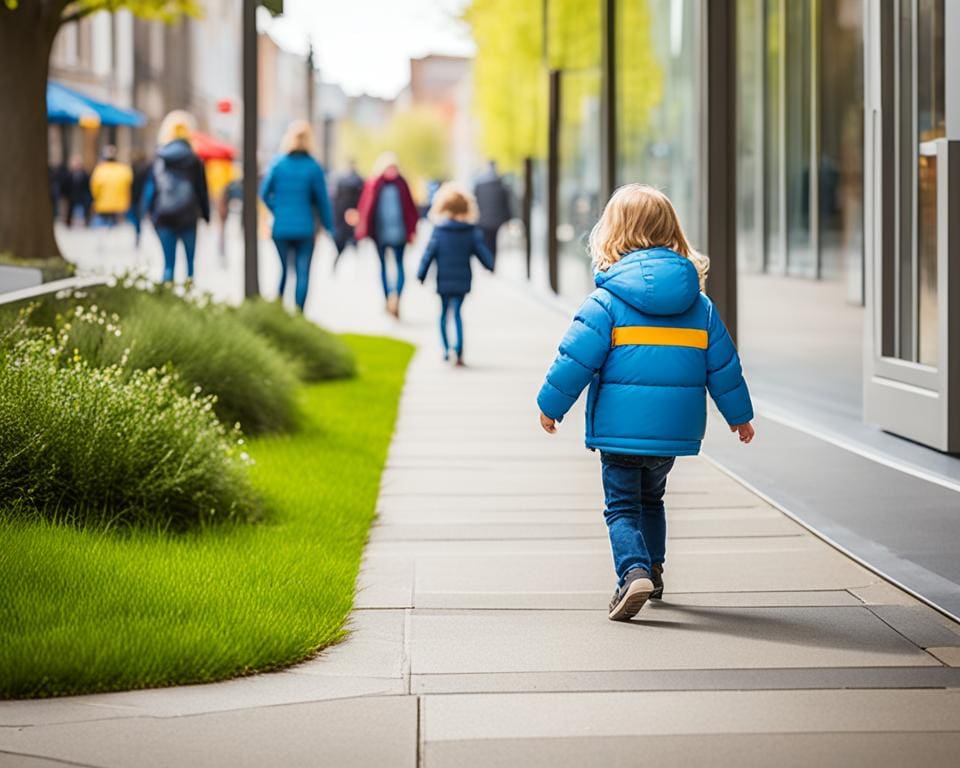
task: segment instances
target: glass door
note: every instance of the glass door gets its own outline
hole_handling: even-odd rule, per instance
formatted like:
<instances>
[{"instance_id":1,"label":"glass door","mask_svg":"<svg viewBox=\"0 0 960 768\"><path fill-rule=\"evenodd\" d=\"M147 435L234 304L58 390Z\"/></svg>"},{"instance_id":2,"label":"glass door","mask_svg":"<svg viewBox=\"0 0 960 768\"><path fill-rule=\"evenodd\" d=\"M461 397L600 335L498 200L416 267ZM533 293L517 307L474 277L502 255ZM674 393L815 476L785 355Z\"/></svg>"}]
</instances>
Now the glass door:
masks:
<instances>
[{"instance_id":1,"label":"glass door","mask_svg":"<svg viewBox=\"0 0 960 768\"><path fill-rule=\"evenodd\" d=\"M944 451L960 452L960 132L957 91L960 86L960 57L956 52L960 39L960 4L943 0L895 0L867 4L866 47L866 203L868 218L866 225L867 299L869 307L865 363L865 418L889 431Z\"/></svg>"}]
</instances>

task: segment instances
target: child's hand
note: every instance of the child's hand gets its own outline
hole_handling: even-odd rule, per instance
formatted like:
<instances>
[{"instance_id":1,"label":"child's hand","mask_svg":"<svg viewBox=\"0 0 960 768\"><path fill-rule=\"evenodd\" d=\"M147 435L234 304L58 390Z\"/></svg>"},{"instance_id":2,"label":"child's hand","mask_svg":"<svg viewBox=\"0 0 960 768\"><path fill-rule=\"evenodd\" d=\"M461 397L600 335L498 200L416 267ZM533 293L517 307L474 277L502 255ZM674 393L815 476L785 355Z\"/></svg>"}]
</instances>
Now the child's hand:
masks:
<instances>
[{"instance_id":1,"label":"child's hand","mask_svg":"<svg viewBox=\"0 0 960 768\"><path fill-rule=\"evenodd\" d=\"M547 416L541 412L540 417L540 421L542 428L548 433L553 435L556 431L556 423L554 419Z\"/></svg>"},{"instance_id":2,"label":"child's hand","mask_svg":"<svg viewBox=\"0 0 960 768\"><path fill-rule=\"evenodd\" d=\"M731 425L730 428L731 432L738 432L740 441L745 444L749 444L755 435L755 431L751 423L749 422L739 425Z\"/></svg>"}]
</instances>

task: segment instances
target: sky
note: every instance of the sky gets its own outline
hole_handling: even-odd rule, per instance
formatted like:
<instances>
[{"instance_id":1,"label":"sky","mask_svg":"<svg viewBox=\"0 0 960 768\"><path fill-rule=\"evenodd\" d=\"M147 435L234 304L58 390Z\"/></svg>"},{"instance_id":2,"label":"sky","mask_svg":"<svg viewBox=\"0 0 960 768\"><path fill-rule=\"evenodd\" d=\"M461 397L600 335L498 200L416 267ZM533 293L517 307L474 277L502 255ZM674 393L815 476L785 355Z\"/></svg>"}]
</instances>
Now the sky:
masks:
<instances>
[{"instance_id":1,"label":"sky","mask_svg":"<svg viewBox=\"0 0 960 768\"><path fill-rule=\"evenodd\" d=\"M285 16L275 19L263 19L261 25L283 48L304 53L310 40L314 46L316 60L323 80L340 84L349 95L364 93L392 99L409 81L409 59L431 53L471 55L474 49L468 28L457 18L469 0L285 0Z\"/></svg>"}]
</instances>

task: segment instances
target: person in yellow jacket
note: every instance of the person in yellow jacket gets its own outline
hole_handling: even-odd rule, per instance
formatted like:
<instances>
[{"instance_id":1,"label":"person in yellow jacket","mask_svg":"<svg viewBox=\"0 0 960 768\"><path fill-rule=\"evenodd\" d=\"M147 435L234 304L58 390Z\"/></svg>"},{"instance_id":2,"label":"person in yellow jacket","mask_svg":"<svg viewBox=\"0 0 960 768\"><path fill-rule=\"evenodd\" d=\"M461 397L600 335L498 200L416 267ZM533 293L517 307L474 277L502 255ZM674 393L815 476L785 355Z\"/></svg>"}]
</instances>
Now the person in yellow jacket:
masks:
<instances>
[{"instance_id":1,"label":"person in yellow jacket","mask_svg":"<svg viewBox=\"0 0 960 768\"><path fill-rule=\"evenodd\" d=\"M128 165L117 161L117 151L115 146L109 145L104 148L101 161L95 167L90 179L90 187L93 199L93 210L98 223L111 227L118 223L130 208L133 177L132 168Z\"/></svg>"}]
</instances>

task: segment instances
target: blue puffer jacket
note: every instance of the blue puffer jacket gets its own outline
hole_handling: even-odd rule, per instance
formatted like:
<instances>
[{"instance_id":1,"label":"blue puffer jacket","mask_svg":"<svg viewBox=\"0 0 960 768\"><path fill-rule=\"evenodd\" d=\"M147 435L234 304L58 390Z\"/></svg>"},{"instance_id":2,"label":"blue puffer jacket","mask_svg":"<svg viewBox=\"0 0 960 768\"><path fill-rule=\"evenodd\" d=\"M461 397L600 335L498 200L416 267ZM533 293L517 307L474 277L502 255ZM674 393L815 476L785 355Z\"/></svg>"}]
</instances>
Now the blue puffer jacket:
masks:
<instances>
[{"instance_id":1,"label":"blue puffer jacket","mask_svg":"<svg viewBox=\"0 0 960 768\"><path fill-rule=\"evenodd\" d=\"M586 447L614 453L671 456L698 454L706 425L706 389L730 426L752 421L753 409L737 352L711 300L700 292L697 271L691 261L666 248L654 248L629 254L607 271L596 273L597 288L584 302L560 344L559 352L539 393L537 403L544 414L559 421L589 383L586 416Z\"/></svg>"},{"instance_id":2,"label":"blue puffer jacket","mask_svg":"<svg viewBox=\"0 0 960 768\"><path fill-rule=\"evenodd\" d=\"M448 220L436 224L422 258L418 271L418 279L422 282L426 277L431 264L435 259L437 263L437 292L442 295L464 295L470 291L472 279L471 258L475 254L487 269L492 271L494 267L493 257L483 239L481 230L473 224L452 220Z\"/></svg>"},{"instance_id":3,"label":"blue puffer jacket","mask_svg":"<svg viewBox=\"0 0 960 768\"><path fill-rule=\"evenodd\" d=\"M261 186L261 197L274 216L272 234L274 238L302 239L314 237L317 229L315 211L323 227L332 233L333 221L323 168L312 156L305 152L292 152L278 158L271 167Z\"/></svg>"}]
</instances>

